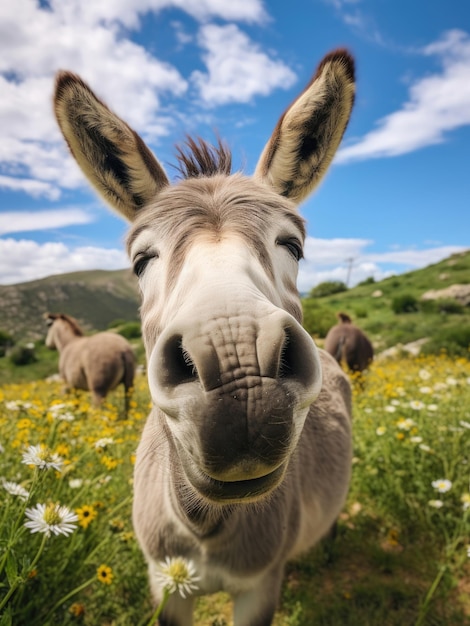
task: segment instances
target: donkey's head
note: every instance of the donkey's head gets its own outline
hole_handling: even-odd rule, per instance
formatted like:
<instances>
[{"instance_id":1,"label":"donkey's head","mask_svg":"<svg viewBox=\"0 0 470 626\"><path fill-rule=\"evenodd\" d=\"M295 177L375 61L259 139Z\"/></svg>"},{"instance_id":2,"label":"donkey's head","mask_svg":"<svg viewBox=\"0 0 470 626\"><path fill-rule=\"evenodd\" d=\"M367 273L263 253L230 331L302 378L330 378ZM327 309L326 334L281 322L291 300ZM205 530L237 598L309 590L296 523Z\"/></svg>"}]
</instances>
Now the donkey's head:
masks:
<instances>
[{"instance_id":1,"label":"donkey's head","mask_svg":"<svg viewBox=\"0 0 470 626\"><path fill-rule=\"evenodd\" d=\"M334 155L346 127L354 99L354 68L350 54L340 49L324 58L310 84L281 118L262 155L252 178L230 173L230 153L221 143L215 149L200 141L189 140L178 156L183 180L171 186L165 172L138 135L106 107L78 77L66 72L58 74L55 101L57 119L76 161L102 196L133 224L128 239L128 252L141 287L143 333L147 351L150 391L188 479L199 492L211 500L231 502L255 498L273 489L279 483L300 435L309 407L319 393L322 384L319 358L313 341L301 326L301 306L295 282L305 236L304 224L295 207L320 181Z\"/></svg>"}]
</instances>

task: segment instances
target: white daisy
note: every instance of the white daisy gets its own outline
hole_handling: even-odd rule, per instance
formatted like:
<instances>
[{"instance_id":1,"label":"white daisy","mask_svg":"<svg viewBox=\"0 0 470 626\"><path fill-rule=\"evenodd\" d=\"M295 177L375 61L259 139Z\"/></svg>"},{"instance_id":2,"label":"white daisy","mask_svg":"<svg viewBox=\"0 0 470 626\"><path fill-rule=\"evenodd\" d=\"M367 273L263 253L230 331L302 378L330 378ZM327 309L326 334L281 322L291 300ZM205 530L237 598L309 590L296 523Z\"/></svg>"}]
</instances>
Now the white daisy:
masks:
<instances>
[{"instance_id":1,"label":"white daisy","mask_svg":"<svg viewBox=\"0 0 470 626\"><path fill-rule=\"evenodd\" d=\"M462 420L459 421L460 425L467 429L470 429L470 423L466 421Z\"/></svg>"},{"instance_id":2,"label":"white daisy","mask_svg":"<svg viewBox=\"0 0 470 626\"><path fill-rule=\"evenodd\" d=\"M387 429L383 426L379 426L376 430L376 435L381 436L385 434L386 430Z\"/></svg>"},{"instance_id":3,"label":"white daisy","mask_svg":"<svg viewBox=\"0 0 470 626\"><path fill-rule=\"evenodd\" d=\"M424 444L420 444L419 447L422 450L426 452L431 452L431 449L428 445Z\"/></svg>"},{"instance_id":4,"label":"white daisy","mask_svg":"<svg viewBox=\"0 0 470 626\"><path fill-rule=\"evenodd\" d=\"M166 557L164 561L160 561L157 565L157 570L155 574L156 581L161 587L171 594L178 592L184 598L198 589L198 587L195 583L201 579L196 576L196 571L192 561L179 557Z\"/></svg>"},{"instance_id":5,"label":"white daisy","mask_svg":"<svg viewBox=\"0 0 470 626\"><path fill-rule=\"evenodd\" d=\"M407 431L411 429L415 424L414 420L413 420L409 418L401 418L397 423L397 428L401 430L405 430Z\"/></svg>"},{"instance_id":6,"label":"white daisy","mask_svg":"<svg viewBox=\"0 0 470 626\"><path fill-rule=\"evenodd\" d=\"M23 500L27 500L29 496L29 492L23 487L19 484L15 482L10 481L2 480L2 485L6 491L12 495L17 496Z\"/></svg>"},{"instance_id":7,"label":"white daisy","mask_svg":"<svg viewBox=\"0 0 470 626\"><path fill-rule=\"evenodd\" d=\"M103 449L110 445L114 443L113 439L109 437L99 439L92 445L97 449Z\"/></svg>"},{"instance_id":8,"label":"white daisy","mask_svg":"<svg viewBox=\"0 0 470 626\"><path fill-rule=\"evenodd\" d=\"M415 410L420 410L424 408L425 407L424 403L418 400L411 400L409 404L410 407Z\"/></svg>"},{"instance_id":9,"label":"white daisy","mask_svg":"<svg viewBox=\"0 0 470 626\"><path fill-rule=\"evenodd\" d=\"M60 472L64 461L57 453L53 453L41 444L34 446L29 446L26 452L23 454L22 463L36 466L40 469L48 469L53 468Z\"/></svg>"},{"instance_id":10,"label":"white daisy","mask_svg":"<svg viewBox=\"0 0 470 626\"><path fill-rule=\"evenodd\" d=\"M431 482L432 485L434 489L435 489L440 493L445 493L449 491L452 487L452 483L450 480L446 479L439 479Z\"/></svg>"},{"instance_id":11,"label":"white daisy","mask_svg":"<svg viewBox=\"0 0 470 626\"><path fill-rule=\"evenodd\" d=\"M392 405L387 405L384 409L386 412L391 413L395 413L396 411L396 407Z\"/></svg>"},{"instance_id":12,"label":"white daisy","mask_svg":"<svg viewBox=\"0 0 470 626\"><path fill-rule=\"evenodd\" d=\"M75 416L74 414L70 412L50 411L51 415L52 414L53 418L59 421L71 422L75 420Z\"/></svg>"},{"instance_id":13,"label":"white daisy","mask_svg":"<svg viewBox=\"0 0 470 626\"><path fill-rule=\"evenodd\" d=\"M72 489L77 489L83 486L83 479L77 478L74 479L70 479L69 482L69 487Z\"/></svg>"},{"instance_id":14,"label":"white daisy","mask_svg":"<svg viewBox=\"0 0 470 626\"><path fill-rule=\"evenodd\" d=\"M427 386L422 386L419 388L419 392L423 394L429 394L433 391L431 387Z\"/></svg>"},{"instance_id":15,"label":"white daisy","mask_svg":"<svg viewBox=\"0 0 470 626\"><path fill-rule=\"evenodd\" d=\"M25 522L24 526L30 529L31 533L37 533L35 532L45 533L48 537L52 534L57 535L62 534L67 536L73 532L78 527L74 522L78 522L78 516L66 507L50 503L52 504L38 504L33 508L26 509L25 514L29 521Z\"/></svg>"},{"instance_id":16,"label":"white daisy","mask_svg":"<svg viewBox=\"0 0 470 626\"><path fill-rule=\"evenodd\" d=\"M428 505L434 508L440 509L444 504L443 501L439 500L430 500L429 502L428 500Z\"/></svg>"},{"instance_id":17,"label":"white daisy","mask_svg":"<svg viewBox=\"0 0 470 626\"><path fill-rule=\"evenodd\" d=\"M418 444L422 442L423 441L422 437L418 436L414 436L409 438L412 443L416 443Z\"/></svg>"}]
</instances>

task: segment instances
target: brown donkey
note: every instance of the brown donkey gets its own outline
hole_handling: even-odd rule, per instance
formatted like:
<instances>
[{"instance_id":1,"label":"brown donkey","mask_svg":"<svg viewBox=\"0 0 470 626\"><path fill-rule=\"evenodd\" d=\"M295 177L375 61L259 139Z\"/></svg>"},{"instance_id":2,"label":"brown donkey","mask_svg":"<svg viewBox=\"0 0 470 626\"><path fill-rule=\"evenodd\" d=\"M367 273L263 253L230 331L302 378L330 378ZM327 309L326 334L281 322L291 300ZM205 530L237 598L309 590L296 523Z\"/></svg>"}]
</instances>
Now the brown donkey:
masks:
<instances>
[{"instance_id":1,"label":"brown donkey","mask_svg":"<svg viewBox=\"0 0 470 626\"><path fill-rule=\"evenodd\" d=\"M101 102L80 78L68 72L58 73L54 105L59 125L77 162L101 196L132 223L127 248L143 294L141 311L153 408L143 432L135 466L134 527L149 566L150 582L156 603L164 593L155 575L160 559L179 555L192 561L199 577L199 595L226 589L233 597L235 626L268 626L273 621L286 561L312 546L328 531L344 504L350 477L351 455L350 390L347 378L331 356L319 350L301 325L302 314L296 281L305 235L304 223L296 208L322 178L334 156L348 122L354 98L354 63L347 51L338 49L324 58L310 84L283 115L262 154L253 177L230 173L232 159L227 148L189 139L178 155L183 180L174 186L141 138ZM193 625L193 596L172 595L158 623L168 626Z\"/></svg>"},{"instance_id":2,"label":"brown donkey","mask_svg":"<svg viewBox=\"0 0 470 626\"><path fill-rule=\"evenodd\" d=\"M59 350L59 372L67 387L91 391L94 404L99 405L109 392L122 383L125 390L125 408L126 414L128 408L129 390L133 385L135 369L135 356L129 343L120 335L110 332L102 332L89 336L84 336L82 331L77 322L73 317L63 314L46 313L44 317L49 328L46 339L46 347Z\"/></svg>"},{"instance_id":3,"label":"brown donkey","mask_svg":"<svg viewBox=\"0 0 470 626\"><path fill-rule=\"evenodd\" d=\"M339 323L331 328L328 332L326 337L324 346L326 351L334 357L338 363L345 362L350 370L362 372L369 366L373 359L374 352L372 344L363 331L353 324L351 319L346 313L338 313Z\"/></svg>"}]
</instances>

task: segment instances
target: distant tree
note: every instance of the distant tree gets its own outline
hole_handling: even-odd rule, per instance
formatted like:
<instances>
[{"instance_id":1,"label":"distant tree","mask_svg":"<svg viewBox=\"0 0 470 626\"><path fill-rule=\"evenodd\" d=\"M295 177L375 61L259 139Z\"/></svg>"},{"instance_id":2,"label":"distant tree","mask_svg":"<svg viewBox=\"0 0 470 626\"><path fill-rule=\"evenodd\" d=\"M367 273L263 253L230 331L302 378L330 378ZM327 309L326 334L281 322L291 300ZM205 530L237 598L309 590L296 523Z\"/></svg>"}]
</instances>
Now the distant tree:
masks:
<instances>
[{"instance_id":1,"label":"distant tree","mask_svg":"<svg viewBox=\"0 0 470 626\"><path fill-rule=\"evenodd\" d=\"M325 281L312 288L309 295L311 297L323 297L334 294L346 291L348 289L345 283L341 281Z\"/></svg>"},{"instance_id":2,"label":"distant tree","mask_svg":"<svg viewBox=\"0 0 470 626\"><path fill-rule=\"evenodd\" d=\"M358 282L358 286L373 284L376 282L374 277L373 276L369 276L364 280L359 283Z\"/></svg>"}]
</instances>

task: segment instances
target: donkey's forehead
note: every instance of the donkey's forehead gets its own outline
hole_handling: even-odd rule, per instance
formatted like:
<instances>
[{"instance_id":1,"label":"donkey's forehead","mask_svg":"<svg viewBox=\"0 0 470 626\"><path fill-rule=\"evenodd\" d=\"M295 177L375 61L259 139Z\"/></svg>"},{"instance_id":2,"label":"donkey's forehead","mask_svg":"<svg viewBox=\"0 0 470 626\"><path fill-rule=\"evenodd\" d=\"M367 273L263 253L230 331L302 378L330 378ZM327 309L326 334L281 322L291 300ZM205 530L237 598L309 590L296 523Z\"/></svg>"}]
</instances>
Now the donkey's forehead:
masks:
<instances>
[{"instance_id":1,"label":"donkey's forehead","mask_svg":"<svg viewBox=\"0 0 470 626\"><path fill-rule=\"evenodd\" d=\"M129 252L137 238L146 231L158 232L159 238L175 240L205 231L218 234L227 230L232 230L249 239L263 238L274 229L281 231L294 231L300 238L305 239L305 225L294 204L276 193L261 183L239 174L231 176L215 176L207 178L185 180L164 189L150 205L140 211L129 234L127 242Z\"/></svg>"}]
</instances>

